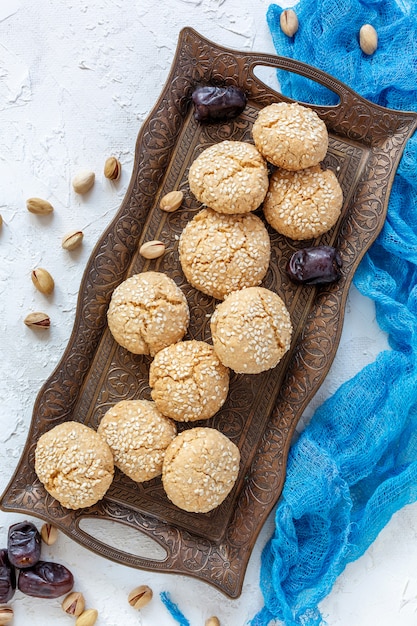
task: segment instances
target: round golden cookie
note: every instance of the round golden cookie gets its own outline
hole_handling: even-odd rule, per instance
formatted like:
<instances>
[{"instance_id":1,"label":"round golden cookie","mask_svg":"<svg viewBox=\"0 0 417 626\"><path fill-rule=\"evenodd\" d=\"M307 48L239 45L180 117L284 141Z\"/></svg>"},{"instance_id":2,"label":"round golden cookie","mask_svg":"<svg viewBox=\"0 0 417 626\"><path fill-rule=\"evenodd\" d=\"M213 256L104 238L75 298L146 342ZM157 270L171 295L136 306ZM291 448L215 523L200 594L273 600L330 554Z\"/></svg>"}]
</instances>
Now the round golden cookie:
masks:
<instances>
[{"instance_id":1,"label":"round golden cookie","mask_svg":"<svg viewBox=\"0 0 417 626\"><path fill-rule=\"evenodd\" d=\"M220 505L230 492L236 481L238 475L240 459L240 453L238 447L217 429L197 427L184 431L176 437L172 443L168 446L163 464L162 483L168 498L178 507L189 512L204 513L210 511Z\"/></svg>"},{"instance_id":2,"label":"round golden cookie","mask_svg":"<svg viewBox=\"0 0 417 626\"><path fill-rule=\"evenodd\" d=\"M262 287L250 287L230 294L218 305L211 318L211 331L214 348L221 362L226 366L238 373L255 374L275 367L290 347L292 331L292 325L289 313L282 299L274 292Z\"/></svg>"},{"instance_id":3,"label":"round golden cookie","mask_svg":"<svg viewBox=\"0 0 417 626\"><path fill-rule=\"evenodd\" d=\"M160 413L153 401L139 399L118 402L105 413L98 427L98 432L105 440L113 453L114 463L122 472L136 482L144 482L160 475L162 471L162 464L166 448L176 436L177 432L175 423Z\"/></svg>"},{"instance_id":4,"label":"round golden cookie","mask_svg":"<svg viewBox=\"0 0 417 626\"><path fill-rule=\"evenodd\" d=\"M191 340L176 343L158 352L150 366L149 383L152 389L151 396L161 413L177 421L184 422L208 419L216 413L224 403L227 397L229 386L229 370L219 360L212 346L203 341Z\"/></svg>"},{"instance_id":5,"label":"round golden cookie","mask_svg":"<svg viewBox=\"0 0 417 626\"><path fill-rule=\"evenodd\" d=\"M152 356L159 350L182 339L187 330L190 315L186 297L173 280L162 272L149 271L134 275L123 282L114 290L110 303L107 316L109 328L115 340L123 347L136 354L148 354Z\"/></svg>"},{"instance_id":6,"label":"round golden cookie","mask_svg":"<svg viewBox=\"0 0 417 626\"><path fill-rule=\"evenodd\" d=\"M328 149L328 132L325 124L313 110L296 103L287 103L282 102L269 105L260 110L252 129L253 139L258 150L270 163L288 170L300 170L317 164L324 159Z\"/></svg>"},{"instance_id":7,"label":"round golden cookie","mask_svg":"<svg viewBox=\"0 0 417 626\"><path fill-rule=\"evenodd\" d=\"M270 259L270 237L261 219L252 213L245 214L225 215L209 209L203 209L184 228L179 241L179 259L186 278L191 285L203 292L218 299L223 299L230 292L246 287L259 285L267 272Z\"/></svg>"},{"instance_id":8,"label":"round golden cookie","mask_svg":"<svg viewBox=\"0 0 417 626\"><path fill-rule=\"evenodd\" d=\"M70 421L56 426L42 435L38 441L35 452L35 472L47 491L63 506L70 509L77 509L91 506L103 498L113 480L114 470L114 464L112 452L104 439L93 429L78 422Z\"/></svg>"},{"instance_id":9,"label":"round golden cookie","mask_svg":"<svg viewBox=\"0 0 417 626\"><path fill-rule=\"evenodd\" d=\"M294 240L302 240L317 237L332 228L339 218L343 202L343 194L336 176L331 170L324 170L318 165L313 167L295 172L291 172L279 169L274 172L271 177L269 190L263 206L264 215L269 224L279 233Z\"/></svg>"},{"instance_id":10,"label":"round golden cookie","mask_svg":"<svg viewBox=\"0 0 417 626\"><path fill-rule=\"evenodd\" d=\"M200 202L217 211L226 214L247 213L256 209L261 205L268 188L268 175L267 164L256 148L251 143L227 140L213 145L202 152L191 165L188 178L191 191Z\"/></svg>"}]
</instances>

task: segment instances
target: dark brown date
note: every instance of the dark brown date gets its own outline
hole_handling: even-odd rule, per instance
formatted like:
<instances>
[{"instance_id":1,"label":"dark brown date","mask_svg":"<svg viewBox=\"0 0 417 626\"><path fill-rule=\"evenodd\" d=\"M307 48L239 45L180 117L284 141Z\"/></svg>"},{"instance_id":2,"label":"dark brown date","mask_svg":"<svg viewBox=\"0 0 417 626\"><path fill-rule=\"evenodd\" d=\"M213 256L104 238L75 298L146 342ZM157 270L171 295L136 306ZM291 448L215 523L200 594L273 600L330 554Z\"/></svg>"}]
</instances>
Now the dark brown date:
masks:
<instances>
[{"instance_id":1,"label":"dark brown date","mask_svg":"<svg viewBox=\"0 0 417 626\"><path fill-rule=\"evenodd\" d=\"M192 98L194 105L194 118L199 122L223 120L233 118L240 114L246 106L247 98L243 90L238 87L232 86L225 87L207 86L198 87L193 93Z\"/></svg>"},{"instance_id":2,"label":"dark brown date","mask_svg":"<svg viewBox=\"0 0 417 626\"><path fill-rule=\"evenodd\" d=\"M7 549L0 549L0 603L6 603L13 597L16 587L16 580L15 571L8 558Z\"/></svg>"},{"instance_id":3,"label":"dark brown date","mask_svg":"<svg viewBox=\"0 0 417 626\"><path fill-rule=\"evenodd\" d=\"M299 250L292 255L287 265L287 271L291 279L297 282L309 285L316 285L327 284L339 280L341 276L342 261L339 252L336 248L329 246L317 246Z\"/></svg>"},{"instance_id":4,"label":"dark brown date","mask_svg":"<svg viewBox=\"0 0 417 626\"><path fill-rule=\"evenodd\" d=\"M35 525L28 521L24 521L10 526L8 533L8 557L11 564L18 568L25 568L33 566L39 561L41 552L41 536Z\"/></svg>"},{"instance_id":5,"label":"dark brown date","mask_svg":"<svg viewBox=\"0 0 417 626\"><path fill-rule=\"evenodd\" d=\"M31 568L20 571L18 579L18 589L23 593L30 596L41 598L56 598L71 591L73 587L74 581L72 573L64 566L58 563L44 561L40 561Z\"/></svg>"}]
</instances>

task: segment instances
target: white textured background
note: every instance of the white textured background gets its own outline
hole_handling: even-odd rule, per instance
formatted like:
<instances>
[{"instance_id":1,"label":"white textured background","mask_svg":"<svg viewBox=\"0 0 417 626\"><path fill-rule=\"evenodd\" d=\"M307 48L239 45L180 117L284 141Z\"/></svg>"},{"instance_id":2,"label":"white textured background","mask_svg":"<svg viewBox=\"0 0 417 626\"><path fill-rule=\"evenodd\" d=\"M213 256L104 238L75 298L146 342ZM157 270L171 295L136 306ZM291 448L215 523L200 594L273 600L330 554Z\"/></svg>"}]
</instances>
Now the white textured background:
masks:
<instances>
[{"instance_id":1,"label":"white textured background","mask_svg":"<svg viewBox=\"0 0 417 626\"><path fill-rule=\"evenodd\" d=\"M168 74L181 27L191 26L217 43L238 49L274 53L266 21L268 0L132 0L0 0L0 213L4 219L0 235L0 460L0 492L4 490L16 466L25 443L37 392L59 361L71 333L81 275L96 241L118 210L130 179L137 132L156 100ZM185 577L136 571L110 562L87 551L61 534L55 546L44 550L44 556L66 564L74 573L77 588L85 594L88 606L99 610L98 626L175 625L159 600L159 591L168 591L194 626L201 626L209 615L217 614L223 626L243 626L263 604L258 584L261 549L272 530L272 517L264 527L249 564L241 598L231 601L206 584ZM362 559L348 566L321 607L329 626L415 626L417 618L417 504L398 512ZM309 417L314 407L385 347L385 338L374 322L374 307L353 289L348 302L345 327L337 357L327 379L305 416ZM35 600L17 592L13 601L16 626L70 625L71 619L61 611L59 600ZM155 591L155 600L138 614L127 604L127 595L133 586L148 583ZM49 270L57 283L53 296L47 297L35 291L30 279L31 269L41 266ZM96 184L86 199L75 195L71 187L72 175L85 168L96 171ZM33 332L22 323L25 316L34 309L48 312L53 324L47 333ZM53 215L40 218L26 212L25 199L36 196L47 199L56 207ZM74 227L85 232L83 247L72 254L61 249L61 237ZM113 154L122 161L123 171L120 181L111 184L102 174L105 158ZM0 512L0 547L5 546L8 526L23 517ZM154 549L149 542L127 537L149 555ZM109 530L109 544L121 541L119 531Z\"/></svg>"}]
</instances>

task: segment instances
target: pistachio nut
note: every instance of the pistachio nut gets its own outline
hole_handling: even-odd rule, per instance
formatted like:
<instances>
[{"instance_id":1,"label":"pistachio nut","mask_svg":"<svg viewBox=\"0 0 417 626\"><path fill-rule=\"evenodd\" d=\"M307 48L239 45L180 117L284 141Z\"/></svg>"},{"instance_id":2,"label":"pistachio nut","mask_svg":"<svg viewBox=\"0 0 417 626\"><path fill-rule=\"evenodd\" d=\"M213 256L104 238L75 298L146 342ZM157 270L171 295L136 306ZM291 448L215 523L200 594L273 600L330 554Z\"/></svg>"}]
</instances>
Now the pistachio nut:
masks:
<instances>
[{"instance_id":1,"label":"pistachio nut","mask_svg":"<svg viewBox=\"0 0 417 626\"><path fill-rule=\"evenodd\" d=\"M0 228L1 228L3 223L3 219L1 215L0 216Z\"/></svg>"},{"instance_id":2,"label":"pistachio nut","mask_svg":"<svg viewBox=\"0 0 417 626\"><path fill-rule=\"evenodd\" d=\"M282 31L289 37L293 37L296 32L297 32L299 25L298 19L297 15L293 9L284 9L280 15L280 26Z\"/></svg>"},{"instance_id":3,"label":"pistachio nut","mask_svg":"<svg viewBox=\"0 0 417 626\"><path fill-rule=\"evenodd\" d=\"M166 212L173 212L177 210L181 206L184 196L183 191L175 190L168 193L163 196L160 202L160 209Z\"/></svg>"},{"instance_id":4,"label":"pistachio nut","mask_svg":"<svg viewBox=\"0 0 417 626\"><path fill-rule=\"evenodd\" d=\"M44 313L40 312L34 312L29 314L25 317L24 322L27 326L36 329L46 329L50 327L50 319L48 315Z\"/></svg>"},{"instance_id":5,"label":"pistachio nut","mask_svg":"<svg viewBox=\"0 0 417 626\"><path fill-rule=\"evenodd\" d=\"M155 259L163 255L165 251L165 245L162 241L154 240L153 241L149 241L145 243L140 247L139 251L140 255L147 259Z\"/></svg>"},{"instance_id":6,"label":"pistachio nut","mask_svg":"<svg viewBox=\"0 0 417 626\"><path fill-rule=\"evenodd\" d=\"M95 180L95 173L90 171L82 171L76 175L73 179L72 183L74 191L80 194L84 194L90 190L94 184Z\"/></svg>"},{"instance_id":7,"label":"pistachio nut","mask_svg":"<svg viewBox=\"0 0 417 626\"><path fill-rule=\"evenodd\" d=\"M67 233L62 239L62 248L71 251L77 248L81 245L83 239L84 233L80 230L74 230Z\"/></svg>"},{"instance_id":8,"label":"pistachio nut","mask_svg":"<svg viewBox=\"0 0 417 626\"><path fill-rule=\"evenodd\" d=\"M34 214L43 215L51 213L54 209L52 205L47 201L40 198L35 197L33 198L29 198L26 202L27 210Z\"/></svg>"},{"instance_id":9,"label":"pistachio nut","mask_svg":"<svg viewBox=\"0 0 417 626\"><path fill-rule=\"evenodd\" d=\"M205 621L205 626L220 626L220 622L218 618L216 616L212 616Z\"/></svg>"},{"instance_id":10,"label":"pistachio nut","mask_svg":"<svg viewBox=\"0 0 417 626\"><path fill-rule=\"evenodd\" d=\"M83 613L85 609L85 600L83 594L79 592L70 592L64 599L61 604L62 608L67 614L75 617L79 617Z\"/></svg>"},{"instance_id":11,"label":"pistachio nut","mask_svg":"<svg viewBox=\"0 0 417 626\"><path fill-rule=\"evenodd\" d=\"M76 619L75 626L93 626L97 620L98 616L98 611L95 609L87 609L80 614Z\"/></svg>"},{"instance_id":12,"label":"pistachio nut","mask_svg":"<svg viewBox=\"0 0 417 626\"><path fill-rule=\"evenodd\" d=\"M14 613L12 607L8 605L0 605L0 625L5 625L12 621Z\"/></svg>"},{"instance_id":13,"label":"pistachio nut","mask_svg":"<svg viewBox=\"0 0 417 626\"><path fill-rule=\"evenodd\" d=\"M360 46L364 54L371 55L376 51L378 44L378 37L377 33L375 29L372 25L368 24L364 24L361 28L359 32L359 40Z\"/></svg>"},{"instance_id":14,"label":"pistachio nut","mask_svg":"<svg viewBox=\"0 0 417 626\"><path fill-rule=\"evenodd\" d=\"M134 608L139 610L148 604L152 599L153 593L150 587L146 585L141 585L132 590L129 594L128 599L129 604Z\"/></svg>"},{"instance_id":15,"label":"pistachio nut","mask_svg":"<svg viewBox=\"0 0 417 626\"><path fill-rule=\"evenodd\" d=\"M42 268L38 268L33 270L31 274L32 281L35 287L42 293L47 295L51 294L54 288L54 281L50 273L46 269Z\"/></svg>"},{"instance_id":16,"label":"pistachio nut","mask_svg":"<svg viewBox=\"0 0 417 626\"><path fill-rule=\"evenodd\" d=\"M41 537L43 541L46 545L53 545L56 541L58 537L58 529L53 525L48 523L44 523L41 528Z\"/></svg>"},{"instance_id":17,"label":"pistachio nut","mask_svg":"<svg viewBox=\"0 0 417 626\"><path fill-rule=\"evenodd\" d=\"M104 170L104 176L108 179L116 181L120 178L121 172L121 163L116 157L112 156L105 161Z\"/></svg>"}]
</instances>

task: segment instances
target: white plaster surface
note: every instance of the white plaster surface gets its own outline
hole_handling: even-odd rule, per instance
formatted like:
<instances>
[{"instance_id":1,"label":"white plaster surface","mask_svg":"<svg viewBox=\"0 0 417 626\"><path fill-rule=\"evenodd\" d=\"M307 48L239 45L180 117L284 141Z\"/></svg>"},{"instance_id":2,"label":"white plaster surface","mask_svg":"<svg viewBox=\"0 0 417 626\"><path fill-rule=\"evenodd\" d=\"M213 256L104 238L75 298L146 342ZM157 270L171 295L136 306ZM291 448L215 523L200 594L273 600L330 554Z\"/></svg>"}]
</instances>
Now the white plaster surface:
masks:
<instances>
[{"instance_id":1,"label":"white plaster surface","mask_svg":"<svg viewBox=\"0 0 417 626\"><path fill-rule=\"evenodd\" d=\"M92 248L117 211L126 192L132 170L135 141L139 129L159 95L170 68L181 27L191 26L217 43L238 49L275 53L265 19L269 0L65 0L61 3L50 0L0 0L0 213L4 220L0 233L0 492L4 490L13 473L24 446L37 393L60 360L72 330L80 281ZM209 615L218 615L222 626L243 626L263 604L258 582L261 549L272 531L273 521L270 517L258 540L250 560L241 597L232 601L204 583L181 576L139 571L107 561L61 535L54 547L44 549L44 556L66 564L75 573L76 587L85 594L88 606L99 610L98 626L169 626L175 623L159 600L159 591L168 591L183 610L192 626L201 626ZM364 556L346 568L321 606L329 626L415 626L417 617L417 505L411 505L396 514ZM321 401L386 347L386 338L375 323L373 305L352 288L348 301L345 326L337 356L328 377L306 413L306 420ZM71 619L62 612L59 601L34 599L17 592L13 601L15 626L70 625ZM47 298L34 290L29 272L39 265L48 269L56 280L55 294ZM126 597L134 585L149 584L155 592L155 600L138 614L128 605ZM70 183L75 172L87 168L96 172L96 185L86 198L75 196ZM32 331L23 324L24 317L32 310L46 311L52 319L51 330L43 334ZM35 196L47 199L56 207L53 215L41 218L26 212L25 199ZM61 236L75 227L85 232L83 247L70 255L60 247ZM102 175L105 157L116 154L124 166L121 180L113 184ZM8 526L24 517L0 511L0 546L5 546ZM137 551L150 556L156 552L149 540L127 536ZM101 529L115 546L120 542L120 529Z\"/></svg>"}]
</instances>

